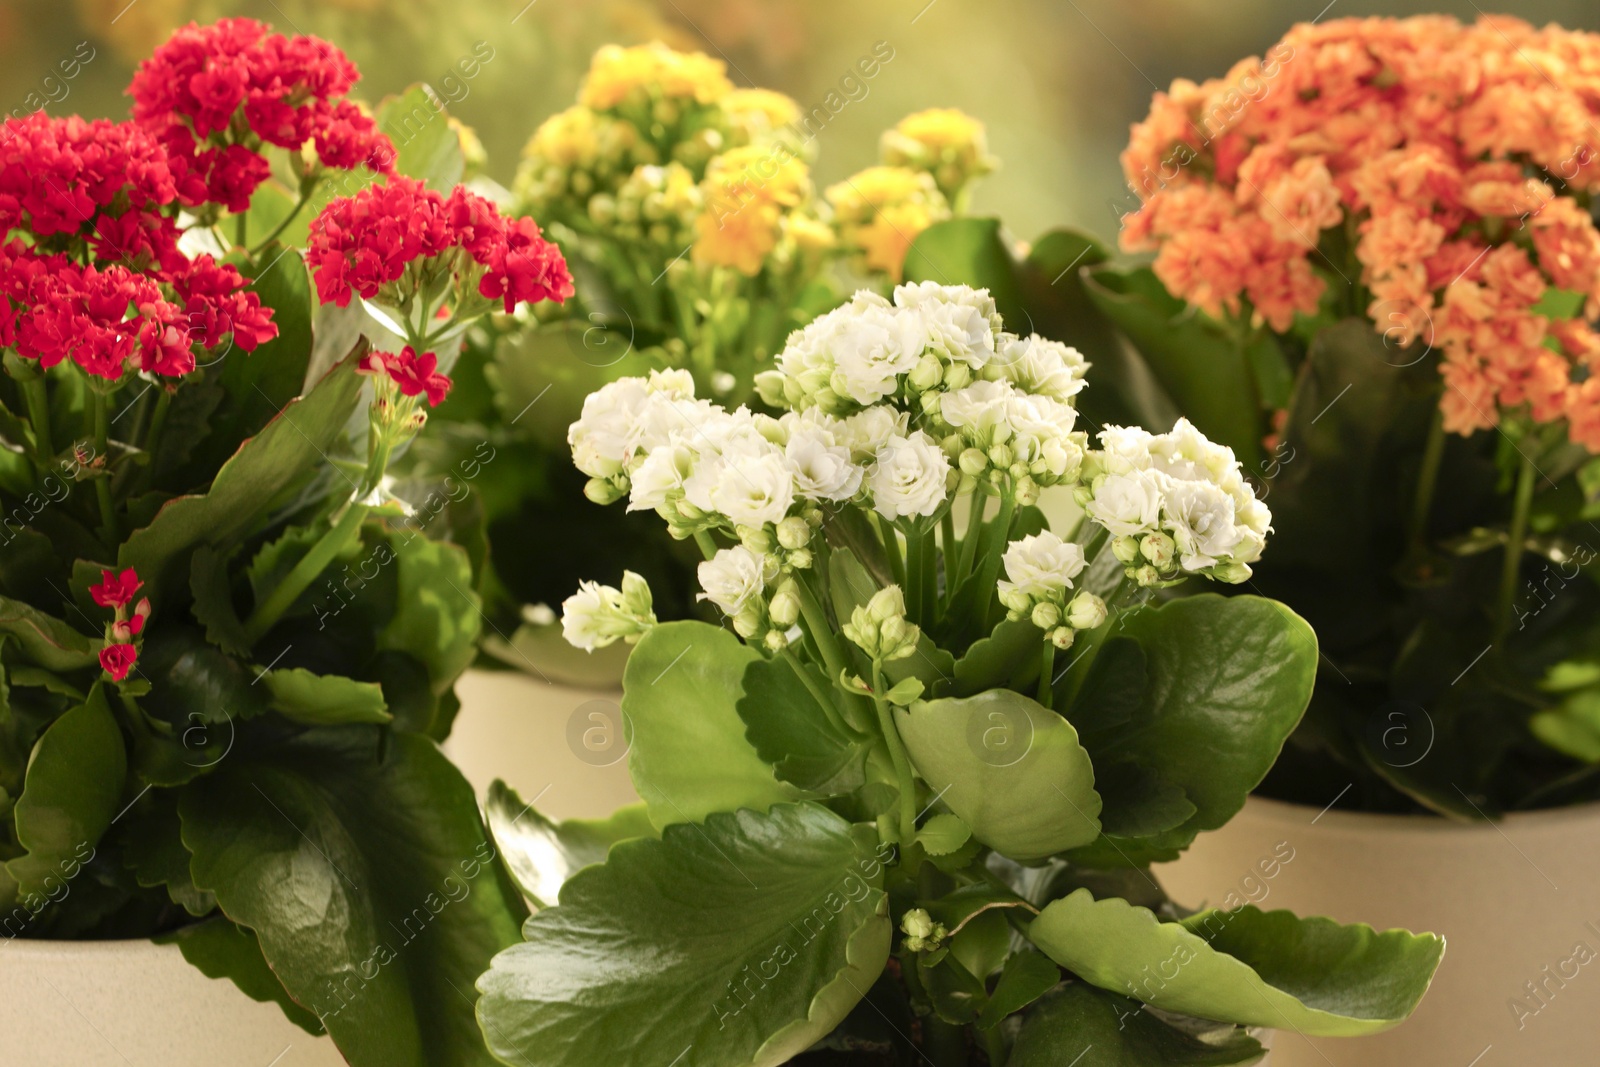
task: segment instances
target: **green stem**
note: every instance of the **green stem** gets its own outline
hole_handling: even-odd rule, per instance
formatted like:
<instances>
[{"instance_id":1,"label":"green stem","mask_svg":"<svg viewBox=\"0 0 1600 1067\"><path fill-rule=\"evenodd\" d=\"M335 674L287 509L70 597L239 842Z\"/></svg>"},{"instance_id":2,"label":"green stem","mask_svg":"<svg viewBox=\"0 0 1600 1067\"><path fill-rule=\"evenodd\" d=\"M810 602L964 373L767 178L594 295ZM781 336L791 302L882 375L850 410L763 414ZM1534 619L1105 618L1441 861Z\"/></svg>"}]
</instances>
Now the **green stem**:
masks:
<instances>
[{"instance_id":1,"label":"green stem","mask_svg":"<svg viewBox=\"0 0 1600 1067\"><path fill-rule=\"evenodd\" d=\"M817 645L830 676L830 683L837 684L848 663L827 620L826 612L807 580L797 579L796 584L799 591L802 615L806 624L806 628Z\"/></svg>"},{"instance_id":2,"label":"green stem","mask_svg":"<svg viewBox=\"0 0 1600 1067\"><path fill-rule=\"evenodd\" d=\"M938 602L937 583L937 548L935 530L931 525L919 530L917 535L920 542L920 564L917 579L921 587L920 601L923 607L923 618L918 621L925 628L931 625L936 616Z\"/></svg>"},{"instance_id":3,"label":"green stem","mask_svg":"<svg viewBox=\"0 0 1600 1067\"><path fill-rule=\"evenodd\" d=\"M1048 639L1042 642L1043 648L1037 692L1037 702L1047 709L1052 707L1052 684L1053 666L1056 648Z\"/></svg>"},{"instance_id":4,"label":"green stem","mask_svg":"<svg viewBox=\"0 0 1600 1067\"><path fill-rule=\"evenodd\" d=\"M913 530L907 534L906 540L907 546L904 577L902 585L906 600L907 618L920 625L926 625L923 613L923 558L926 548L924 539L920 530Z\"/></svg>"},{"instance_id":5,"label":"green stem","mask_svg":"<svg viewBox=\"0 0 1600 1067\"><path fill-rule=\"evenodd\" d=\"M906 592L906 565L903 559L895 529L892 524L875 511L871 511L871 516L880 534L895 582Z\"/></svg>"},{"instance_id":6,"label":"green stem","mask_svg":"<svg viewBox=\"0 0 1600 1067\"><path fill-rule=\"evenodd\" d=\"M1506 548L1501 580L1494 638L1497 642L1509 632L1520 573L1521 559L1526 538L1533 494L1536 469L1532 460L1526 452L1521 452L1521 460L1515 494L1514 508Z\"/></svg>"},{"instance_id":7,"label":"green stem","mask_svg":"<svg viewBox=\"0 0 1600 1067\"><path fill-rule=\"evenodd\" d=\"M996 585L1005 543L1009 533L1015 509L1015 497L1009 492L1004 492L1001 497L999 511L987 530L985 553L981 562L980 587L982 593L981 610L985 633L990 627L990 621L998 604L996 593Z\"/></svg>"},{"instance_id":8,"label":"green stem","mask_svg":"<svg viewBox=\"0 0 1600 1067\"><path fill-rule=\"evenodd\" d=\"M952 582L952 586L964 581L971 572L975 560L977 547L984 528L983 517L986 506L986 498L979 487L975 486L972 491L969 504L969 515L966 529L962 541L956 579Z\"/></svg>"},{"instance_id":9,"label":"green stem","mask_svg":"<svg viewBox=\"0 0 1600 1067\"><path fill-rule=\"evenodd\" d=\"M1428 523L1445 445L1445 433L1442 421L1442 410L1436 409L1432 420L1421 466L1410 527L1410 546L1416 550L1421 550L1426 544Z\"/></svg>"},{"instance_id":10,"label":"green stem","mask_svg":"<svg viewBox=\"0 0 1600 1067\"><path fill-rule=\"evenodd\" d=\"M351 542L357 536L369 509L366 505L351 501L341 517L253 611L244 624L245 635L252 646L271 629L304 591Z\"/></svg>"},{"instance_id":11,"label":"green stem","mask_svg":"<svg viewBox=\"0 0 1600 1067\"><path fill-rule=\"evenodd\" d=\"M23 388L30 421L35 435L37 449L40 456L45 458L54 457L55 451L52 442L47 387L42 371L36 376L23 382Z\"/></svg>"},{"instance_id":12,"label":"green stem","mask_svg":"<svg viewBox=\"0 0 1600 1067\"><path fill-rule=\"evenodd\" d=\"M319 180L304 189L290 211L249 253L252 259L258 255L287 229L309 202L320 182ZM240 215L238 224L240 245L244 244L244 231L246 216Z\"/></svg>"},{"instance_id":13,"label":"green stem","mask_svg":"<svg viewBox=\"0 0 1600 1067\"><path fill-rule=\"evenodd\" d=\"M707 530L696 530L693 536L705 559L709 561L716 555L718 548Z\"/></svg>"},{"instance_id":14,"label":"green stem","mask_svg":"<svg viewBox=\"0 0 1600 1067\"><path fill-rule=\"evenodd\" d=\"M940 519L941 556L945 563L946 575L945 595L940 604L948 608L949 599L955 589L955 577L952 572L957 559L959 551L954 529L953 507L947 507Z\"/></svg>"},{"instance_id":15,"label":"green stem","mask_svg":"<svg viewBox=\"0 0 1600 1067\"><path fill-rule=\"evenodd\" d=\"M235 243L241 248L248 249L247 235L248 231L248 212L241 212L235 218Z\"/></svg>"},{"instance_id":16,"label":"green stem","mask_svg":"<svg viewBox=\"0 0 1600 1067\"><path fill-rule=\"evenodd\" d=\"M909 847L915 838L916 805L915 784L910 762L898 733L885 695L887 688L880 661L875 661L872 670L873 701L877 714L878 724L895 770L899 792L899 830L902 849Z\"/></svg>"},{"instance_id":17,"label":"green stem","mask_svg":"<svg viewBox=\"0 0 1600 1067\"><path fill-rule=\"evenodd\" d=\"M96 451L96 460L109 466L108 445L108 401L106 395L97 390L90 389L93 423L93 434ZM102 475L94 479L98 504L106 543L113 547L121 542L110 492L109 468Z\"/></svg>"}]
</instances>

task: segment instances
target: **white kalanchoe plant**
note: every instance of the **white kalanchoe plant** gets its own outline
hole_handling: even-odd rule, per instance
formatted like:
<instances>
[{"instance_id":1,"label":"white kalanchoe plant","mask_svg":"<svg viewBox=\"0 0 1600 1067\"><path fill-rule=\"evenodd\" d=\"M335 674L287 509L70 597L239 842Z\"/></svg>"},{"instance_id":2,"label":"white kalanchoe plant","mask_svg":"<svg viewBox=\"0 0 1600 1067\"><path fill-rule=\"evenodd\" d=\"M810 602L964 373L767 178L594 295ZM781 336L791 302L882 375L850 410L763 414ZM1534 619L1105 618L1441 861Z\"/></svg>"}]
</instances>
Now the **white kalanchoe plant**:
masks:
<instances>
[{"instance_id":1,"label":"white kalanchoe plant","mask_svg":"<svg viewBox=\"0 0 1600 1067\"><path fill-rule=\"evenodd\" d=\"M673 1062L689 1047L697 1065L779 1064L821 1041L852 1048L851 1010L877 983L905 1015L893 1024L949 1063L1069 1063L1090 1043L1114 1062L1251 1063L1262 1049L1242 1027L1278 1025L1316 1034L1362 1034L1395 1025L1416 1006L1443 949L1438 939L1261 913L1238 899L1185 919L1140 868L1174 858L1202 832L1223 825L1265 774L1308 703L1317 657L1314 634L1292 611L1259 597L1165 592L1188 575L1239 583L1263 548L1270 522L1232 457L1184 421L1166 435L1111 427L1093 449L1074 408L1088 366L1075 350L1052 340L1008 334L987 291L925 283L898 287L890 300L865 292L796 333L757 387L776 414L710 405L673 372L615 381L591 397L568 437L592 498L652 511L701 549L700 594L727 622L656 622L635 577L615 591L587 585L565 605L567 631L584 647L633 639L621 705L641 807L598 826L546 827L530 848L520 800L502 791L490 813L539 907L569 872L594 861L596 843L632 837L566 883L480 983L485 1038L508 1064L533 1047L549 1067L591 1067L628 1048L627 1063ZM1083 504L1072 529L1052 533L1034 501L1053 488ZM1166 981L1147 981L1174 957L1192 961Z\"/></svg>"}]
</instances>

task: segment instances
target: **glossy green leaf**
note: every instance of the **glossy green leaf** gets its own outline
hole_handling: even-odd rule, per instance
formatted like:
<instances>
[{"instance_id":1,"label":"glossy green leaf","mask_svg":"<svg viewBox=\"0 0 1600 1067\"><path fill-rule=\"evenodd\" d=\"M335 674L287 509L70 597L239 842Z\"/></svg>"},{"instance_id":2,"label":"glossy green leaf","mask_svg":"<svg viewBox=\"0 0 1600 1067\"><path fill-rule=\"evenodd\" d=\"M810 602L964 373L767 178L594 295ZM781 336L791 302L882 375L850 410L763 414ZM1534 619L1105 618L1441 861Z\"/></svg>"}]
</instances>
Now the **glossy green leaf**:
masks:
<instances>
[{"instance_id":1,"label":"glossy green leaf","mask_svg":"<svg viewBox=\"0 0 1600 1067\"><path fill-rule=\"evenodd\" d=\"M465 168L458 134L451 128L444 101L428 86L418 83L410 86L398 95L385 99L377 110L376 119L378 126L390 139L397 151L394 165L397 173L424 181L431 190L447 193L459 183Z\"/></svg>"},{"instance_id":2,"label":"glossy green leaf","mask_svg":"<svg viewBox=\"0 0 1600 1067\"><path fill-rule=\"evenodd\" d=\"M188 962L209 978L230 980L246 995L259 1002L277 1004L291 1022L312 1035L322 1035L325 1031L317 1016L292 999L263 957L258 939L252 931L220 916L209 921L181 928L153 939L159 944L177 944Z\"/></svg>"},{"instance_id":3,"label":"glossy green leaf","mask_svg":"<svg viewBox=\"0 0 1600 1067\"><path fill-rule=\"evenodd\" d=\"M651 822L661 828L680 822L697 822L714 812L751 808L761 810L801 795L793 786L779 781L748 740L737 706L746 669L763 657L726 630L704 623L688 621L656 625L635 647L626 667L621 708L630 733L629 768L635 787L648 806Z\"/></svg>"},{"instance_id":4,"label":"glossy green leaf","mask_svg":"<svg viewBox=\"0 0 1600 1067\"><path fill-rule=\"evenodd\" d=\"M1167 394L1172 397L1180 411L1213 440L1232 448L1247 470L1258 470L1264 424L1253 367L1246 351L1215 322L1190 310L1181 300L1169 295L1148 266L1125 272L1103 269L1092 273L1086 289L1098 308L1131 339Z\"/></svg>"},{"instance_id":5,"label":"glossy green leaf","mask_svg":"<svg viewBox=\"0 0 1600 1067\"><path fill-rule=\"evenodd\" d=\"M1442 938L1399 930L1380 933L1365 925L1344 926L1325 918L1301 919L1286 911L1264 912L1249 906L1232 911L1203 911L1181 922L1160 922L1152 912L1118 899L1095 900L1085 889L1049 904L1029 926L1028 938L1059 964L1101 988L1134 995L1154 1007L1223 1022L1291 1030L1317 1036L1356 1036L1388 1030L1408 1017L1426 991L1445 949Z\"/></svg>"},{"instance_id":6,"label":"glossy green leaf","mask_svg":"<svg viewBox=\"0 0 1600 1067\"><path fill-rule=\"evenodd\" d=\"M1083 733L1084 742L1098 767L1130 762L1183 793L1195 812L1175 827L1138 839L1127 837L1078 857L1081 862L1114 864L1172 858L1200 832L1219 828L1241 809L1247 796L1268 772L1309 701L1317 665L1316 637L1307 624L1282 604L1257 597L1200 594L1125 616L1122 634L1142 646L1146 684L1137 708L1128 720ZM1157 811L1128 811L1111 819L1112 825L1136 826L1157 817ZM1131 801L1154 804L1158 798L1123 789L1119 795ZM1166 785L1160 788L1170 805L1183 803ZM1169 806L1157 821L1177 812Z\"/></svg>"},{"instance_id":7,"label":"glossy green leaf","mask_svg":"<svg viewBox=\"0 0 1600 1067\"><path fill-rule=\"evenodd\" d=\"M114 821L123 803L122 794L127 764L122 735L108 705L104 687L97 683L85 702L64 713L40 737L27 766L23 789L13 811L16 839L27 853L6 863L6 870L23 894L44 893L69 880L95 855L103 834Z\"/></svg>"},{"instance_id":8,"label":"glossy green leaf","mask_svg":"<svg viewBox=\"0 0 1600 1067\"><path fill-rule=\"evenodd\" d=\"M972 830L960 817L947 813L940 813L929 818L917 831L916 840L931 857L947 855L961 848L971 838Z\"/></svg>"},{"instance_id":9,"label":"glossy green leaf","mask_svg":"<svg viewBox=\"0 0 1600 1067\"><path fill-rule=\"evenodd\" d=\"M408 533L392 542L398 570L398 588L395 614L379 637L379 648L405 652L426 665L435 696L448 691L474 658L483 618L480 599L474 591L470 561L461 547Z\"/></svg>"},{"instance_id":10,"label":"glossy green leaf","mask_svg":"<svg viewBox=\"0 0 1600 1067\"><path fill-rule=\"evenodd\" d=\"M957 692L964 695L973 694L1000 687L1019 688L1024 681L1037 679L1044 634L1028 620L1002 620L989 635L972 643L954 666Z\"/></svg>"},{"instance_id":11,"label":"glossy green leaf","mask_svg":"<svg viewBox=\"0 0 1600 1067\"><path fill-rule=\"evenodd\" d=\"M1059 967L1042 953L1030 950L1015 954L1008 959L993 992L981 1012L978 1022L980 1028L991 1029L1003 1022L1006 1017L1027 1007L1059 984L1062 976Z\"/></svg>"},{"instance_id":12,"label":"glossy green leaf","mask_svg":"<svg viewBox=\"0 0 1600 1067\"><path fill-rule=\"evenodd\" d=\"M271 708L286 718L305 725L386 724L391 718L379 684L359 681L339 675L319 675L301 668L264 671L259 680L269 692Z\"/></svg>"},{"instance_id":13,"label":"glossy green leaf","mask_svg":"<svg viewBox=\"0 0 1600 1067\"><path fill-rule=\"evenodd\" d=\"M207 545L200 545L191 558L190 585L192 597L192 612L197 622L205 627L207 640L233 655L244 656L249 655L250 643L233 604L227 558Z\"/></svg>"},{"instance_id":14,"label":"glossy green leaf","mask_svg":"<svg viewBox=\"0 0 1600 1067\"><path fill-rule=\"evenodd\" d=\"M933 281L943 285L965 284L989 290L1008 329L1025 334L1028 317L1024 309L1021 286L1015 261L1001 234L1001 221L996 218L962 217L937 223L922 231L913 241L905 256L903 274L906 282Z\"/></svg>"},{"instance_id":15,"label":"glossy green leaf","mask_svg":"<svg viewBox=\"0 0 1600 1067\"><path fill-rule=\"evenodd\" d=\"M568 819L558 824L543 816L502 781L493 782L485 800L485 816L500 856L525 895L540 907L555 905L561 886L577 871L604 861L611 846L620 841L638 837L659 837L643 804L628 805L602 820Z\"/></svg>"},{"instance_id":16,"label":"glossy green leaf","mask_svg":"<svg viewBox=\"0 0 1600 1067\"><path fill-rule=\"evenodd\" d=\"M972 697L934 700L895 711L895 721L916 770L951 811L964 820L978 841L1011 858L1025 863L1092 841L1100 832L1101 799L1094 789L1094 770L1070 723L1029 698L1007 690L995 690Z\"/></svg>"},{"instance_id":17,"label":"glossy green leaf","mask_svg":"<svg viewBox=\"0 0 1600 1067\"><path fill-rule=\"evenodd\" d=\"M187 554L200 544L224 547L251 530L283 494L327 461L326 454L355 408L362 384L352 359L337 367L306 396L290 402L260 433L243 444L220 468L207 493L174 498L167 502L149 525L134 531L119 549L118 567L135 567L141 578L151 585L160 610L162 593L178 576L168 573L177 565L185 568L180 574L186 588Z\"/></svg>"},{"instance_id":18,"label":"glossy green leaf","mask_svg":"<svg viewBox=\"0 0 1600 1067\"><path fill-rule=\"evenodd\" d=\"M626 376L642 374L651 368L626 331L611 330L587 321L567 321L548 324L506 340L497 346L492 362L484 369L503 419L522 433L565 455L567 427L580 416L584 399L607 383Z\"/></svg>"},{"instance_id":19,"label":"glossy green leaf","mask_svg":"<svg viewBox=\"0 0 1600 1067\"><path fill-rule=\"evenodd\" d=\"M811 803L777 806L764 815L749 810L711 815L702 826L669 826L661 839L639 839L615 845L605 864L580 871L561 889L560 906L537 913L525 926L526 942L501 954L481 980L480 1017L492 1050L508 1065L537 1048L541 1067L587 1067L610 1062L669 1065L682 1057L700 1067L776 1067L831 1031L871 987L887 961L891 932L876 834Z\"/></svg>"},{"instance_id":20,"label":"glossy green leaf","mask_svg":"<svg viewBox=\"0 0 1600 1067\"><path fill-rule=\"evenodd\" d=\"M195 917L207 916L217 907L213 895L195 888L190 868L191 855L181 840L181 825L174 795L166 790L150 790L122 821L124 828L118 837L123 863L133 872L139 885L147 887L163 886L170 899Z\"/></svg>"},{"instance_id":21,"label":"glossy green leaf","mask_svg":"<svg viewBox=\"0 0 1600 1067\"><path fill-rule=\"evenodd\" d=\"M1232 1027L1204 1039L1174 1027L1144 1009L1138 1002L1076 982L1047 997L1027 1014L1006 1067L1150 1067L1155 1064L1176 1067L1214 1067L1259 1063L1266 1053L1257 1040Z\"/></svg>"},{"instance_id":22,"label":"glossy green leaf","mask_svg":"<svg viewBox=\"0 0 1600 1067\"><path fill-rule=\"evenodd\" d=\"M491 1064L473 1018L469 987L497 951L515 942L523 905L499 869L493 847L484 833L471 787L431 741L416 735L345 726L318 730L266 751L238 752L183 789L180 811L195 883L215 894L225 915L256 932L266 961L293 997L321 1017L341 1051L354 1063L404 1067L461 1067Z\"/></svg>"},{"instance_id":23,"label":"glossy green leaf","mask_svg":"<svg viewBox=\"0 0 1600 1067\"><path fill-rule=\"evenodd\" d=\"M773 767L778 778L814 795L827 796L851 792L865 781L864 767L871 743L834 723L821 705L815 693L837 703L838 690L816 669L787 656L769 660L757 658L746 668L736 706L746 730L746 737L762 759Z\"/></svg>"},{"instance_id":24,"label":"glossy green leaf","mask_svg":"<svg viewBox=\"0 0 1600 1067\"><path fill-rule=\"evenodd\" d=\"M14 636L23 652L39 666L52 670L72 670L96 664L99 642L90 639L60 619L48 615L20 601L0 597L0 633Z\"/></svg>"}]
</instances>

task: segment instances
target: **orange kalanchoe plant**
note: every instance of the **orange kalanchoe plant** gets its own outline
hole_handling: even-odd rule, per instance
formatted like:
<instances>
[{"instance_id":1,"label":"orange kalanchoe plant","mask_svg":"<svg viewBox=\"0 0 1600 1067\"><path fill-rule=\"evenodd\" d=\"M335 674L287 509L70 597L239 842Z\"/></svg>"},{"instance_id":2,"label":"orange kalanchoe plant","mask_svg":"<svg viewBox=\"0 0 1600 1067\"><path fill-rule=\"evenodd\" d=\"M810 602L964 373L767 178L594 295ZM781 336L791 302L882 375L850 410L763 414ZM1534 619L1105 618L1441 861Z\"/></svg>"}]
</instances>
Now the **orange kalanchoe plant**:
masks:
<instances>
[{"instance_id":1,"label":"orange kalanchoe plant","mask_svg":"<svg viewBox=\"0 0 1600 1067\"><path fill-rule=\"evenodd\" d=\"M1298 315L1316 316L1331 278L1350 282L1365 300L1356 307L1396 346L1421 341L1440 355L1444 428L1462 435L1497 425L1502 412L1524 408L1536 423L1567 419L1571 439L1600 451L1600 338L1575 311L1600 312L1600 236L1584 203L1600 182L1593 118L1600 105L1600 37L1491 16L1469 26L1443 16L1409 19L1352 19L1296 27L1264 57L1242 60L1225 77L1198 84L1181 79L1155 98L1149 118L1135 126L1121 162L1142 206L1126 219L1121 241L1127 251L1156 251L1155 272L1170 291L1215 316L1242 318L1284 333ZM1332 250L1327 230L1336 235L1354 262Z\"/></svg>"}]
</instances>

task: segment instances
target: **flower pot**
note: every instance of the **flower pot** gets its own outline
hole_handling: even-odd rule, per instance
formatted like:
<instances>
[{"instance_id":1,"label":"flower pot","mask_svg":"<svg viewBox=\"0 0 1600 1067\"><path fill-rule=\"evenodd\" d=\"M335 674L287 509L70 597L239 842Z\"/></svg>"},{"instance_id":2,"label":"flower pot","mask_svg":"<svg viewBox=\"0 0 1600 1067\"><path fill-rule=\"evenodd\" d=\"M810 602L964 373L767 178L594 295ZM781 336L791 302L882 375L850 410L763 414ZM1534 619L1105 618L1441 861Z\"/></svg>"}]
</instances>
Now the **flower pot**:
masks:
<instances>
[{"instance_id":1,"label":"flower pot","mask_svg":"<svg viewBox=\"0 0 1600 1067\"><path fill-rule=\"evenodd\" d=\"M1156 869L1173 898L1191 907L1249 904L1389 928L1435 931L1447 939L1447 951L1432 987L1410 1022L1384 1034L1364 1038L1315 1040L1280 1033L1272 1057L1274 1067L1413 1067L1436 1064L1460 1067L1566 1067L1594 1063L1594 1025L1600 1010L1600 819L1600 804L1536 813L1514 814L1495 824L1461 824L1430 816L1394 816L1325 811L1252 797L1238 816L1220 831L1204 834L1180 861Z\"/></svg>"},{"instance_id":2,"label":"flower pot","mask_svg":"<svg viewBox=\"0 0 1600 1067\"><path fill-rule=\"evenodd\" d=\"M0 1032L7 1061L34 1067L217 1067L224 1064L253 1067L341 1067L345 1062L329 1038L312 1036L287 1020L276 1004L253 1001L227 979L211 979L189 964L177 947L140 940L72 942L16 939L0 942Z\"/></svg>"},{"instance_id":3,"label":"flower pot","mask_svg":"<svg viewBox=\"0 0 1600 1067\"><path fill-rule=\"evenodd\" d=\"M621 690L576 688L547 682L519 671L468 671L456 684L461 707L444 748L481 796L495 779L503 779L540 812L553 819L602 817L638 799L628 775L626 734L620 708Z\"/></svg>"}]
</instances>

